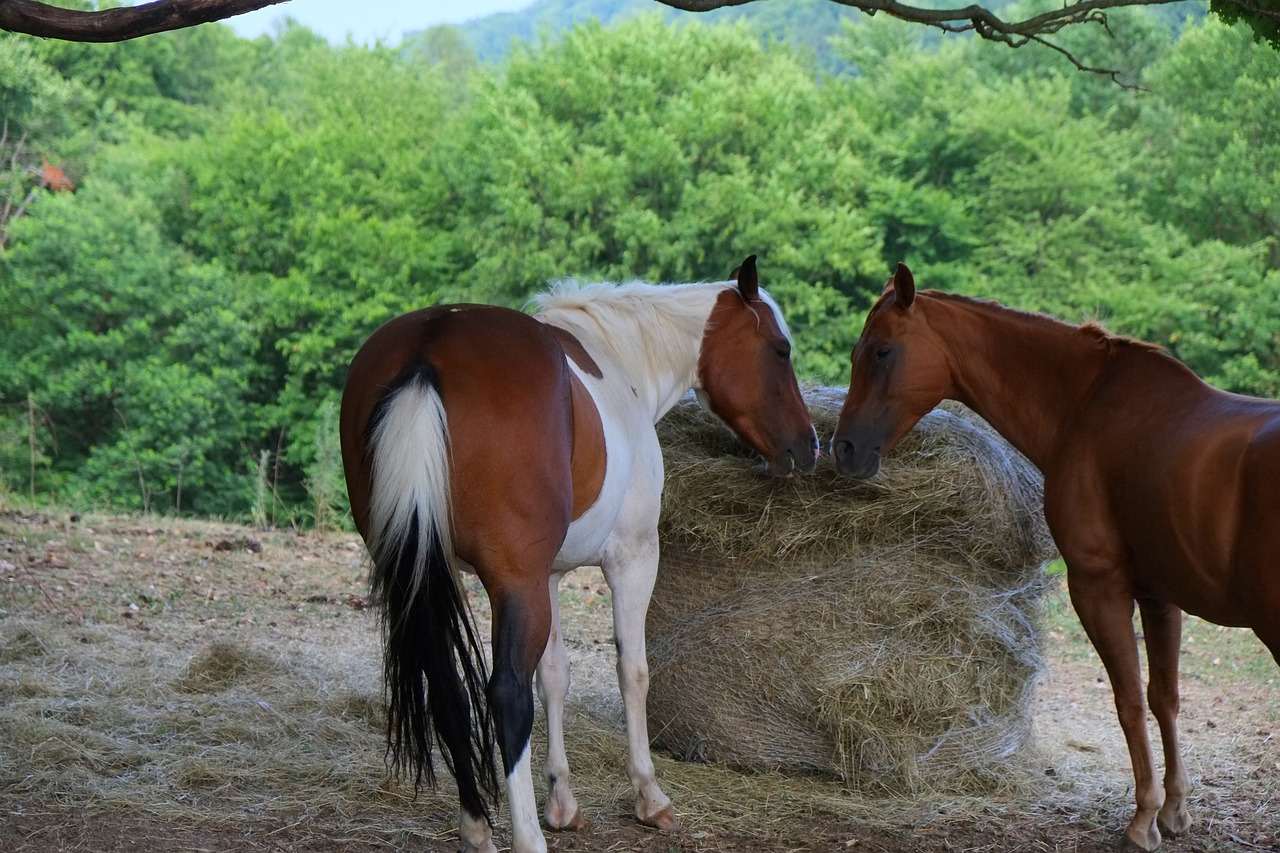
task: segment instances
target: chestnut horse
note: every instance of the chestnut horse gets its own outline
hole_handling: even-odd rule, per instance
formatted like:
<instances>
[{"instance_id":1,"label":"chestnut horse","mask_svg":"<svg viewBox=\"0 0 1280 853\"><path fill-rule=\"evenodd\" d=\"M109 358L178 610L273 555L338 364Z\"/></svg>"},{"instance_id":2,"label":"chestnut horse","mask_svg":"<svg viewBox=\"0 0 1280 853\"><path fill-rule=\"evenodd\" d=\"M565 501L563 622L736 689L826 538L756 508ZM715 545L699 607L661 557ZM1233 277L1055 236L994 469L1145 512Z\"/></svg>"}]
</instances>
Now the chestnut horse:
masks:
<instances>
[{"instance_id":1,"label":"chestnut horse","mask_svg":"<svg viewBox=\"0 0 1280 853\"><path fill-rule=\"evenodd\" d=\"M537 314L481 305L442 305L399 316L378 329L355 355L344 390L340 425L344 466L354 519L372 557L371 583L383 624L389 760L396 770L433 783L433 740L456 779L461 803L460 831L465 851L494 851L490 805L499 797L492 743L500 750L516 853L547 850L538 821L529 756L535 669L548 732L546 825L554 829L579 828L583 822L571 790L563 737L564 703L569 684L568 660L558 614L557 587L564 573L583 565L600 565L612 593L618 676L628 733L628 770L637 796L636 815L641 822L669 830L677 825L670 801L654 779L645 712L648 678L644 626L658 564L657 527L664 469L654 424L692 387L703 405L764 458L768 473L788 477L815 467L818 440L792 370L790 335L777 305L759 288L754 255L727 282L657 286L644 283L561 285L536 300ZM492 607L492 676L457 579L460 569L478 574Z\"/></svg>"},{"instance_id":2,"label":"chestnut horse","mask_svg":"<svg viewBox=\"0 0 1280 853\"><path fill-rule=\"evenodd\" d=\"M1177 745L1178 667L1183 610L1220 625L1251 627L1280 663L1280 403L1228 393L1209 387L1180 362L1150 344L1111 335L1093 324L1079 327L983 301L916 288L910 271L901 263L870 315L852 354L851 384L831 443L839 471L861 479L876 474L881 460L925 413L945 398L960 401L978 413L1043 472L1045 518L1066 565L1070 599L1109 676L1133 768L1137 809L1124 835L1136 847L1153 851L1161 842L1160 827L1177 836L1190 828L1186 802L1190 784ZM1145 721L1140 664L1132 620L1135 601L1141 615L1150 679L1147 697L1164 741L1164 790L1157 784Z\"/></svg>"}]
</instances>

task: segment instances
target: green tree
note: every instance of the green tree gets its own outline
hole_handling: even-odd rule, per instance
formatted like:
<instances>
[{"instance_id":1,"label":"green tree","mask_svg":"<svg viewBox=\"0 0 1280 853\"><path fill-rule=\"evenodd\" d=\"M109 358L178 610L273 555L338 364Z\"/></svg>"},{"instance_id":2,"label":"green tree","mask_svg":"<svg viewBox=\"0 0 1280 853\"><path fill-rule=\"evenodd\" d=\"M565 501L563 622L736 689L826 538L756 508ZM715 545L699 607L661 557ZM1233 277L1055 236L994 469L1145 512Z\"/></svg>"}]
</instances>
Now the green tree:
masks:
<instances>
[{"instance_id":1,"label":"green tree","mask_svg":"<svg viewBox=\"0 0 1280 853\"><path fill-rule=\"evenodd\" d=\"M898 260L909 262L923 285L963 291L1074 320L1103 318L1112 329L1160 343L1219 386L1251 393L1280 393L1280 297L1274 188L1280 161L1270 131L1280 116L1275 59L1252 44L1247 32L1211 21L1169 41L1164 27L1138 15L1110 42L1083 28L1062 36L1074 56L1123 68L1140 91L1065 70L1048 52L994 51L971 38L923 39L922 30L879 18L847 28L838 49L857 74L825 74L814 61L743 26L671 25L650 14L611 29L589 24L515 53L502 67L476 66L447 31L418 53L333 46L296 24L272 39L242 42L219 27L168 46L155 39L98 49L0 38L0 107L8 116L6 198L26 201L20 217L8 215L0 283L0 493L26 492L34 470L38 492L112 507L276 518L276 513L322 524L341 510L331 418L351 355L375 328L396 313L441 301L484 301L519 306L554 278L689 280L722 278L748 253L758 253L765 285L782 303L797 339L798 367L808 378L842 384L859 319ZM75 167L76 194L34 192L37 157L46 153Z\"/></svg>"},{"instance_id":2,"label":"green tree","mask_svg":"<svg viewBox=\"0 0 1280 853\"><path fill-rule=\"evenodd\" d=\"M51 39L33 43L40 58L68 80L73 80L93 93L96 108L119 113L118 119L136 122L154 132L183 134L204 131L214 112L209 108L225 105L228 95L243 84L239 80L251 77L269 46L237 38L228 26L210 26L181 30L162 37L110 44L89 44Z\"/></svg>"},{"instance_id":3,"label":"green tree","mask_svg":"<svg viewBox=\"0 0 1280 853\"><path fill-rule=\"evenodd\" d=\"M255 410L244 402L245 392L255 379L254 339L236 306L231 279L216 265L193 264L160 238L157 212L145 197L125 194L106 181L95 181L73 195L42 198L33 214L14 225L16 240L2 267L4 310L0 313L0 402L10 411L31 395L51 425L57 451L40 491L124 508L177 508L180 487L182 507L207 514L241 511L249 481L241 442L255 420Z\"/></svg>"},{"instance_id":4,"label":"green tree","mask_svg":"<svg viewBox=\"0 0 1280 853\"><path fill-rule=\"evenodd\" d=\"M1234 120L1234 131L1261 140L1263 120L1245 122L1244 111L1268 112L1265 97L1255 96L1248 107L1222 106L1222 89L1264 90L1254 51L1226 49L1222 24L1190 29L1176 47L1141 52L1156 58L1143 74L1153 91L1139 94L1115 88L1108 94L1081 90L1078 76L1050 68L1017 68L992 76L970 42L945 44L930 52L918 50L918 34L903 25L849 31L844 48L863 73L846 81L855 121L868 116L873 123L868 211L884 230L885 266L906 259L924 284L993 298L1014 306L1051 313L1069 321L1102 319L1114 330L1163 344L1203 376L1229 390L1268 395L1276 393L1276 326L1267 254L1273 250L1266 187L1275 184L1265 144L1259 144L1259 161L1229 174L1226 166L1204 171L1208 159L1242 166L1248 161L1230 154L1230 134L1187 134L1183 123L1197 128L1226 111ZM1199 63L1215 65L1211 94L1181 88L1195 75L1175 71ZM1178 182L1200 180L1213 187L1169 203ZM1233 203L1242 213L1234 229L1207 204ZM1227 39L1238 48L1249 44L1248 35L1234 32Z\"/></svg>"},{"instance_id":5,"label":"green tree","mask_svg":"<svg viewBox=\"0 0 1280 853\"><path fill-rule=\"evenodd\" d=\"M52 67L42 62L32 42L14 36L0 35L0 254L9 243L9 229L12 223L24 215L41 190L42 168L50 161L56 166L64 166L64 155L70 153L67 138L74 133L76 104L87 95L80 85L64 80Z\"/></svg>"},{"instance_id":6,"label":"green tree","mask_svg":"<svg viewBox=\"0 0 1280 853\"><path fill-rule=\"evenodd\" d=\"M152 190L164 212L167 236L205 262L224 264L245 286L246 319L255 327L265 375L252 394L264 410L265 431L257 449L274 448L284 433L285 500L303 501L303 472L313 464L318 402L341 388L347 364L367 335L392 316L430 300L438 282L450 280L449 238L435 227L444 198L428 162L446 123L441 70L408 65L390 49L332 48L301 27L284 32L272 67L263 75L261 88L241 91L217 127L169 148L162 158L169 179Z\"/></svg>"},{"instance_id":7,"label":"green tree","mask_svg":"<svg viewBox=\"0 0 1280 853\"><path fill-rule=\"evenodd\" d=\"M873 228L856 206L849 187L863 171L855 140L836 137L837 126L824 120L829 105L814 69L783 49L766 49L744 27L668 27L656 16L645 16L608 31L597 25L580 25L559 41L514 54L503 71L476 87L472 104L444 153L451 196L456 202L457 295L518 305L548 280L568 274L611 280L683 281L724 277L746 254L760 253L764 284L807 329L798 349L803 372L835 380L848 354L838 352L849 332L847 301L831 283L878 265Z\"/></svg>"},{"instance_id":8,"label":"green tree","mask_svg":"<svg viewBox=\"0 0 1280 853\"><path fill-rule=\"evenodd\" d=\"M451 93L456 101L464 97L470 76L478 67L479 61L475 50L457 26L445 26L432 27L407 39L404 47L407 60L439 71L447 91Z\"/></svg>"},{"instance_id":9,"label":"green tree","mask_svg":"<svg viewBox=\"0 0 1280 853\"><path fill-rule=\"evenodd\" d=\"M1275 190L1280 183L1280 142L1275 129L1280 126L1280 51L1257 48L1245 27L1229 27L1211 20L1186 32L1169 54L1148 72L1152 94L1144 106L1140 122L1150 183L1145 195L1154 214L1167 218L1197 240L1217 239L1236 245L1250 245L1264 240L1270 247L1270 269L1280 269L1280 198Z\"/></svg>"}]
</instances>

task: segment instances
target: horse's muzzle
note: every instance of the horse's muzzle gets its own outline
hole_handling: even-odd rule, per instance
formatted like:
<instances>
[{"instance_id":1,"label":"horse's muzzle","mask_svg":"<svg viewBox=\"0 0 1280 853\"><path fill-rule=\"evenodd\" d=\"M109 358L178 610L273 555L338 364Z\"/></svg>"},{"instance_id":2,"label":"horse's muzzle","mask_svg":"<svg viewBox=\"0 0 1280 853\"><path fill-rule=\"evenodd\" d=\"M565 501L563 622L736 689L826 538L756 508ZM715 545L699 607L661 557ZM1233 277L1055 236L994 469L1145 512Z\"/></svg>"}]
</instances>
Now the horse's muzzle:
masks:
<instances>
[{"instance_id":1,"label":"horse's muzzle","mask_svg":"<svg viewBox=\"0 0 1280 853\"><path fill-rule=\"evenodd\" d=\"M769 475L792 479L797 474L810 473L815 469L819 452L819 445L815 431L806 439L800 439L783 450L776 459L767 462L766 469Z\"/></svg>"},{"instance_id":2,"label":"horse's muzzle","mask_svg":"<svg viewBox=\"0 0 1280 853\"><path fill-rule=\"evenodd\" d=\"M837 470L840 474L855 479L867 479L873 476L879 471L881 459L879 447L859 446L847 439L837 437L832 440L832 452Z\"/></svg>"}]
</instances>

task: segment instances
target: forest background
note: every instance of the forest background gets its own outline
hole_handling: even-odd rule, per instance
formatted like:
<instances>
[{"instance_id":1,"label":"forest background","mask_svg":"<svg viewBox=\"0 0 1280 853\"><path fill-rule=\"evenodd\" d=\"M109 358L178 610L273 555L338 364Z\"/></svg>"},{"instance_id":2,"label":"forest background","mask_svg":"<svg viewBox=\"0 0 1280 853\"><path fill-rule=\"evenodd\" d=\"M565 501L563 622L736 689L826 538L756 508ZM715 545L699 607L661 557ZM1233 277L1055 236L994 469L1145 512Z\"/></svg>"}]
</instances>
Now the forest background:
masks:
<instances>
[{"instance_id":1,"label":"forest background","mask_svg":"<svg viewBox=\"0 0 1280 853\"><path fill-rule=\"evenodd\" d=\"M748 254L759 254L762 282L782 303L796 339L797 369L810 382L844 385L849 354L866 310L899 259L910 264L919 283L1108 327L1161 345L1219 388L1274 398L1280 381L1280 54L1241 25L1227 26L1198 4L1111 11L1111 35L1098 26L1069 28L1058 38L1088 64L1122 70L1117 78L1079 71L1058 53L1032 45L1017 49L840 11L824 0L800 0L733 17L647 14L554 29L498 53L463 30L448 26L410 35L401 45L333 46L299 25L250 41L218 23L105 46L0 34L0 501L90 509L211 515L269 525L346 525L335 416L347 364L367 335L398 312L449 300L521 305L555 279L684 281L721 279Z\"/></svg>"}]
</instances>

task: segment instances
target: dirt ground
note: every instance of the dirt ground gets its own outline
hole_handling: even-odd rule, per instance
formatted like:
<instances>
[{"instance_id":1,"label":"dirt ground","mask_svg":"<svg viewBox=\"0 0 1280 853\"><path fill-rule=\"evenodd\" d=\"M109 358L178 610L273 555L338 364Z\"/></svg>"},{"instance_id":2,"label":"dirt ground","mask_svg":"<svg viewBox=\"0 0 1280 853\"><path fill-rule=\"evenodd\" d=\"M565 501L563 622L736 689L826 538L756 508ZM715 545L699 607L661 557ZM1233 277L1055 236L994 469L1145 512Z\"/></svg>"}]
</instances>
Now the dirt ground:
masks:
<instances>
[{"instance_id":1,"label":"dirt ground","mask_svg":"<svg viewBox=\"0 0 1280 853\"><path fill-rule=\"evenodd\" d=\"M376 617L365 606L363 550L354 535L256 531L235 525L165 519L48 515L9 510L0 514L0 851L113 850L453 850L457 815L448 782L419 794L387 778L383 765ZM1034 746L1028 750L1026 784L1011 790L912 802L865 800L827 780L741 774L655 756L660 779L678 807L682 831L664 835L631 821L613 664L607 588L594 570L579 570L562 586L562 607L574 668L569 749L588 830L550 836L551 850L728 853L775 851L1111 851L1132 809L1132 782L1106 679L1059 590L1047 606L1042 635L1049 666L1036 690ZM1183 750L1193 782L1192 833L1164 844L1169 852L1280 850L1280 670L1251 634L1189 620L1184 643ZM509 837L499 817L499 842Z\"/></svg>"}]
</instances>

